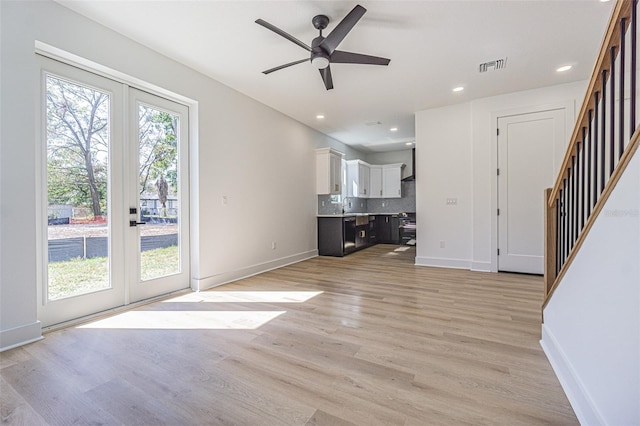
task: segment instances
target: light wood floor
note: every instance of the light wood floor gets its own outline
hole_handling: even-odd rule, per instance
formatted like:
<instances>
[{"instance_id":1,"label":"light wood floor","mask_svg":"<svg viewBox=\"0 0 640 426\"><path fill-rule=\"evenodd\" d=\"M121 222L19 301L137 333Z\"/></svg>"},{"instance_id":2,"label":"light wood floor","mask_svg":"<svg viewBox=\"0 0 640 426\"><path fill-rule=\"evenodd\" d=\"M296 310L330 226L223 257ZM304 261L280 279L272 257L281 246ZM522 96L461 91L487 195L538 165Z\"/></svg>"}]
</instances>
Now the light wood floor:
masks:
<instances>
[{"instance_id":1,"label":"light wood floor","mask_svg":"<svg viewBox=\"0 0 640 426\"><path fill-rule=\"evenodd\" d=\"M108 424L149 425L229 424L238 425L379 425L488 424L495 425L578 424L574 414L538 343L540 338L540 308L543 296L542 278L521 275L480 273L413 266L415 250L395 251L395 246L379 245L343 258L320 257L205 292L193 293L147 306L83 326L48 333L45 340L0 354L1 415L3 424L27 425Z\"/></svg>"}]
</instances>

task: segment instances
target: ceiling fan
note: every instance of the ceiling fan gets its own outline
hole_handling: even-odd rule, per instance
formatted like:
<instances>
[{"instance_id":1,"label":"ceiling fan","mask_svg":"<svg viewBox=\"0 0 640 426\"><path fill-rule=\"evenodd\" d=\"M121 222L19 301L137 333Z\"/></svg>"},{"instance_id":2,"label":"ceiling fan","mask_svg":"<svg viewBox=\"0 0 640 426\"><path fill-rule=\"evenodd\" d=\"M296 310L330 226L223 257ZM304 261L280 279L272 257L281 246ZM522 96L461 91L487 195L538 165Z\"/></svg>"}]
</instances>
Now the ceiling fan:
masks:
<instances>
[{"instance_id":1,"label":"ceiling fan","mask_svg":"<svg viewBox=\"0 0 640 426\"><path fill-rule=\"evenodd\" d=\"M327 36L323 37L322 32L329 23L329 18L324 15L317 15L312 20L313 26L319 30L319 36L313 39L311 47L286 32L261 19L256 19L256 23L276 33L310 52L310 57L285 64L263 71L265 75L275 71L308 61L319 71L327 91L333 88L333 84L330 66L331 63L348 63L353 64L388 65L391 59L337 50L337 47L365 13L367 9L357 4Z\"/></svg>"}]
</instances>

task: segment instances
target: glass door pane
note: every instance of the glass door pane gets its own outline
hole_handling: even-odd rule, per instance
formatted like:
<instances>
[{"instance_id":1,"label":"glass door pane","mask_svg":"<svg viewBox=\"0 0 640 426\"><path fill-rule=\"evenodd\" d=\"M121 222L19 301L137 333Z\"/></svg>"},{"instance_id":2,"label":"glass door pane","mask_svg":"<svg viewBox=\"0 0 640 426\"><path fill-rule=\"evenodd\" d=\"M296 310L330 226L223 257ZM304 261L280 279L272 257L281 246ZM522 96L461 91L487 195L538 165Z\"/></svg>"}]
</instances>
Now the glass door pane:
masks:
<instances>
[{"instance_id":1,"label":"glass door pane","mask_svg":"<svg viewBox=\"0 0 640 426\"><path fill-rule=\"evenodd\" d=\"M179 231L180 206L179 200L178 149L178 133L180 117L178 115L163 111L148 105L140 104L138 108L139 156L138 181L140 221L146 224L139 231L140 265L140 279L144 281L178 273L180 272Z\"/></svg>"},{"instance_id":2,"label":"glass door pane","mask_svg":"<svg viewBox=\"0 0 640 426\"><path fill-rule=\"evenodd\" d=\"M110 288L109 272L108 191L109 152L110 138L109 126L111 97L108 93L51 75L46 75L46 118L48 249L48 300L55 300Z\"/></svg>"}]
</instances>

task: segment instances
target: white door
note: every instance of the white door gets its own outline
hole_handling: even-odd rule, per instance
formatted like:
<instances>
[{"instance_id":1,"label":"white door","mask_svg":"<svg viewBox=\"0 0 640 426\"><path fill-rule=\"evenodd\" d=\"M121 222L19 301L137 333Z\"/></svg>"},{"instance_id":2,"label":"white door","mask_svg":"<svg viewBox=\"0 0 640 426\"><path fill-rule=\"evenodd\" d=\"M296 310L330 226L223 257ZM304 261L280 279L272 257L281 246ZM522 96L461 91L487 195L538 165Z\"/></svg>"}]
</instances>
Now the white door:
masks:
<instances>
[{"instance_id":1,"label":"white door","mask_svg":"<svg viewBox=\"0 0 640 426\"><path fill-rule=\"evenodd\" d=\"M186 107L130 89L126 85L50 59L39 57L41 67L42 121L41 180L42 186L40 234L42 250L38 299L38 317L45 327L125 305L131 302L188 287L188 155L187 112ZM165 190L158 178L161 173L167 182L165 208L140 215L141 203L159 199L156 183ZM145 117L125 118L133 105L148 113ZM148 228L137 222L154 222ZM139 188L144 179L145 191Z\"/></svg>"},{"instance_id":2,"label":"white door","mask_svg":"<svg viewBox=\"0 0 640 426\"><path fill-rule=\"evenodd\" d=\"M188 152L188 107L160 97L131 88L129 94L130 133L129 137L130 169L129 200L130 212L129 219L128 248L134 248L128 257L130 270L129 276L134 278L129 292L131 302L138 301L187 287L189 283L189 219Z\"/></svg>"},{"instance_id":3,"label":"white door","mask_svg":"<svg viewBox=\"0 0 640 426\"><path fill-rule=\"evenodd\" d=\"M525 273L542 274L544 262L544 239L543 190L554 185L555 175L563 156L566 143L565 128L565 109L552 110L498 118L498 270Z\"/></svg>"}]
</instances>

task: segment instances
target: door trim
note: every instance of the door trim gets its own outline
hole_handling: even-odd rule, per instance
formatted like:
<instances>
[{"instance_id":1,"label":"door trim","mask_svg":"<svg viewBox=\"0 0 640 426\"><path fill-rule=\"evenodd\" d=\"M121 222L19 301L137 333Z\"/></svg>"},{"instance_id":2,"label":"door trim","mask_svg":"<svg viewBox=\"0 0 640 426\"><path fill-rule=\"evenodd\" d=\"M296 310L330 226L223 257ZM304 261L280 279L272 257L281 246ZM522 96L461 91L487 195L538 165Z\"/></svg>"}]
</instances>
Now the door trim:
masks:
<instances>
[{"instance_id":1,"label":"door trim","mask_svg":"<svg viewBox=\"0 0 640 426\"><path fill-rule=\"evenodd\" d=\"M498 238L498 218L497 214L498 204L498 188L497 181L498 155L498 139L497 132L499 119L504 117L548 111L553 110L564 109L566 119L565 124L566 130L565 135L571 135L576 115L576 104L574 100L566 100L555 102L521 107L503 110L495 111L491 113L491 167L489 171L491 178L491 237L490 252L491 256L490 267L490 272L498 272L498 260L497 251L499 243Z\"/></svg>"}]
</instances>

